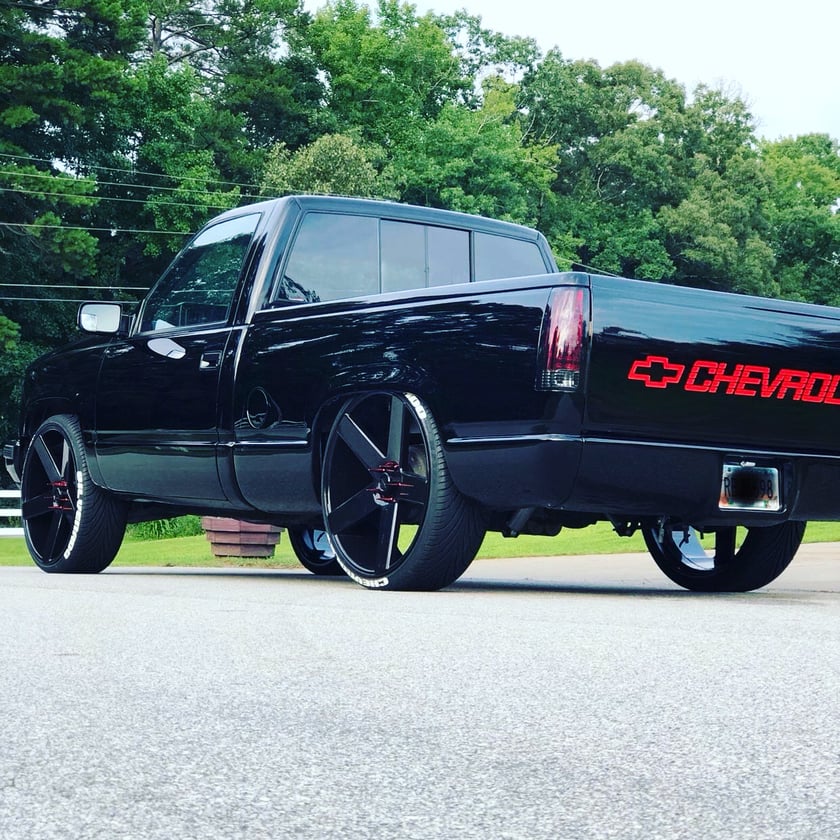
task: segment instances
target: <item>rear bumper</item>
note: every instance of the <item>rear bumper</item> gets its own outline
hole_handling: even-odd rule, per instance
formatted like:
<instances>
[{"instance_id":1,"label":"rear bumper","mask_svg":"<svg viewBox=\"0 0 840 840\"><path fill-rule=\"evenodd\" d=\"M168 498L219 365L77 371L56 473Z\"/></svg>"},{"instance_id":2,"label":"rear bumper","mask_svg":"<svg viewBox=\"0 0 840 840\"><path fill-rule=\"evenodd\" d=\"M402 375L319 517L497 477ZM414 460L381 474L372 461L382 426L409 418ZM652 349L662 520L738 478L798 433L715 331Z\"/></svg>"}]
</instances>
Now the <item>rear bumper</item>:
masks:
<instances>
[{"instance_id":1,"label":"rear bumper","mask_svg":"<svg viewBox=\"0 0 840 840\"><path fill-rule=\"evenodd\" d=\"M20 450L19 441L3 445L3 456L6 470L16 485L20 487L20 461L19 463Z\"/></svg>"},{"instance_id":2,"label":"rear bumper","mask_svg":"<svg viewBox=\"0 0 840 840\"><path fill-rule=\"evenodd\" d=\"M787 520L840 520L840 456L762 450L730 449L694 445L552 435L476 441L448 441L447 459L454 482L462 492L495 509L514 509L534 506L592 515L599 517L654 518L669 516L694 524L719 525L723 524L768 525ZM773 511L720 509L721 487L724 463L749 462L758 466L773 467L779 470L781 510Z\"/></svg>"},{"instance_id":3,"label":"rear bumper","mask_svg":"<svg viewBox=\"0 0 840 840\"><path fill-rule=\"evenodd\" d=\"M668 515L696 524L720 525L735 522L746 525L762 525L787 520L840 520L840 457L805 453L721 448L596 439L589 439L584 443L580 468L573 492L565 502L566 507L600 513L627 514L640 517ZM782 507L778 512L722 510L719 505L723 464L742 461L779 469Z\"/></svg>"}]
</instances>

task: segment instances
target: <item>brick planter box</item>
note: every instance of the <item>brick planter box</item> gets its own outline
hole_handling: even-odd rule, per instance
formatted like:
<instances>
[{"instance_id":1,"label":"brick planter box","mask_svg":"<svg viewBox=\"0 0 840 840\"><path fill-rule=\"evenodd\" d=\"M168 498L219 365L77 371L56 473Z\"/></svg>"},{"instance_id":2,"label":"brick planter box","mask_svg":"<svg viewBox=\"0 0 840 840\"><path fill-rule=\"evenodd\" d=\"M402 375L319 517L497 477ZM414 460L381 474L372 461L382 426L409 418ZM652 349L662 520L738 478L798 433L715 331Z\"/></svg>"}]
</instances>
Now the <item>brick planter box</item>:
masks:
<instances>
[{"instance_id":1,"label":"brick planter box","mask_svg":"<svg viewBox=\"0 0 840 840\"><path fill-rule=\"evenodd\" d=\"M206 516L201 518L201 523L211 544L213 555L219 557L254 557L265 558L274 556L275 547L280 538L282 528L268 524L247 522L230 518Z\"/></svg>"}]
</instances>

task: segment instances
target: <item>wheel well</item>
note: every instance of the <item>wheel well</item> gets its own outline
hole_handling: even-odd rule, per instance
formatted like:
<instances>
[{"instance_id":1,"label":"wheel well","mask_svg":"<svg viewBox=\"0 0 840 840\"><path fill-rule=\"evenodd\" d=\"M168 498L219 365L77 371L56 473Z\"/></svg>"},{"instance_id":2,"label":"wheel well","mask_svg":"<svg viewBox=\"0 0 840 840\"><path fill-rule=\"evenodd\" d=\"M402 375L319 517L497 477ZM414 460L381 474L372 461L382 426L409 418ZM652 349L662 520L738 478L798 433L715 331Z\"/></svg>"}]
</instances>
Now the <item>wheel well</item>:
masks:
<instances>
[{"instance_id":1,"label":"wheel well","mask_svg":"<svg viewBox=\"0 0 840 840\"><path fill-rule=\"evenodd\" d=\"M62 414L68 414L74 416L78 416L75 406L65 399L51 399L40 401L29 406L24 420L22 432L26 441L30 440L39 426L50 417Z\"/></svg>"},{"instance_id":2,"label":"wheel well","mask_svg":"<svg viewBox=\"0 0 840 840\"><path fill-rule=\"evenodd\" d=\"M341 407L347 399L355 396L357 392L351 392L332 397L325 402L318 411L313 421L311 435L312 459L311 463L312 471L312 482L317 494L320 495L321 489L321 478L323 454L327 436Z\"/></svg>"}]
</instances>

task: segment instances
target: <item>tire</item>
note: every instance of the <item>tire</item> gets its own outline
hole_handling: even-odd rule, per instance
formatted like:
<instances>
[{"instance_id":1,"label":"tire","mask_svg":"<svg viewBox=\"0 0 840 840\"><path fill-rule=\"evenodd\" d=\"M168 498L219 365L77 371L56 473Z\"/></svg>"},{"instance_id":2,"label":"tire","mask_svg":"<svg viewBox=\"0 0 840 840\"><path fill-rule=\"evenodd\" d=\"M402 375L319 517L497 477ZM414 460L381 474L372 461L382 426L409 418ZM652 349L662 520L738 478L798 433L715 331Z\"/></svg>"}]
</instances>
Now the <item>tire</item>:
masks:
<instances>
[{"instance_id":1,"label":"tire","mask_svg":"<svg viewBox=\"0 0 840 840\"><path fill-rule=\"evenodd\" d=\"M342 406L328 436L322 468L322 502L326 529L341 567L355 582L372 589L413 590L438 590L456 581L474 559L486 531L480 508L456 489L449 475L437 426L426 406L414 395L377 392L353 397Z\"/></svg>"},{"instance_id":2,"label":"tire","mask_svg":"<svg viewBox=\"0 0 840 840\"><path fill-rule=\"evenodd\" d=\"M45 421L35 432L24 459L21 478L21 508L26 544L35 563L44 571L60 573L99 573L111 563L121 545L126 523L126 505L92 483L89 473L78 419L70 415L56 415Z\"/></svg>"},{"instance_id":3,"label":"tire","mask_svg":"<svg viewBox=\"0 0 840 840\"><path fill-rule=\"evenodd\" d=\"M704 550L694 529L674 525L670 520L663 519L644 527L643 532L648 549L659 568L672 581L689 590L701 592L745 592L763 587L779 576L789 565L800 545L805 529L805 522L788 522L766 527L747 528L745 537L740 547L736 549L736 527L715 528L715 546L713 550Z\"/></svg>"},{"instance_id":4,"label":"tire","mask_svg":"<svg viewBox=\"0 0 840 840\"><path fill-rule=\"evenodd\" d=\"M306 528L308 529L288 529L287 533L290 544L300 564L313 574L321 576L337 576L346 574L336 559L335 551L329 541L329 537L324 530L320 529Z\"/></svg>"}]
</instances>

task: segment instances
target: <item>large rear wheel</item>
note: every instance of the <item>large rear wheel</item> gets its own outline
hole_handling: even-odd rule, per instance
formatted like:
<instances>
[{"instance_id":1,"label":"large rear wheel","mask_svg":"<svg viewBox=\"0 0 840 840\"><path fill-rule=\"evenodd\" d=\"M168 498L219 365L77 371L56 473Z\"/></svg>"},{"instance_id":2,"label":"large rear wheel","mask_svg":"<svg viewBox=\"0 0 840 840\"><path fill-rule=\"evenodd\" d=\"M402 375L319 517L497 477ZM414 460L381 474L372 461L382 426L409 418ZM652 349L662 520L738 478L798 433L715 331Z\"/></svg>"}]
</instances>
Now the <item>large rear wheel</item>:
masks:
<instances>
[{"instance_id":1,"label":"large rear wheel","mask_svg":"<svg viewBox=\"0 0 840 840\"><path fill-rule=\"evenodd\" d=\"M21 509L26 543L33 560L43 571L65 573L99 573L111 563L121 544L126 524L126 507L122 502L95 485L90 478L78 420L70 415L56 415L44 422L35 433L25 456L21 478Z\"/></svg>"},{"instance_id":2,"label":"large rear wheel","mask_svg":"<svg viewBox=\"0 0 840 840\"><path fill-rule=\"evenodd\" d=\"M471 563L486 532L479 507L457 490L449 475L437 426L425 405L415 395L378 392L350 398L341 408L329 434L323 462L322 497L325 525L340 564L352 579L369 588L412 590L437 590L455 581Z\"/></svg>"},{"instance_id":3,"label":"large rear wheel","mask_svg":"<svg viewBox=\"0 0 840 840\"><path fill-rule=\"evenodd\" d=\"M666 518L644 527L644 538L653 559L666 576L679 585L689 590L705 592L742 592L761 588L775 579L787 568L799 547L805 530L805 522L787 522L765 527L746 528L743 540L739 540L738 528L732 527L721 527L709 532L713 535L713 545L701 544L699 533L693 528L676 524Z\"/></svg>"}]
</instances>

